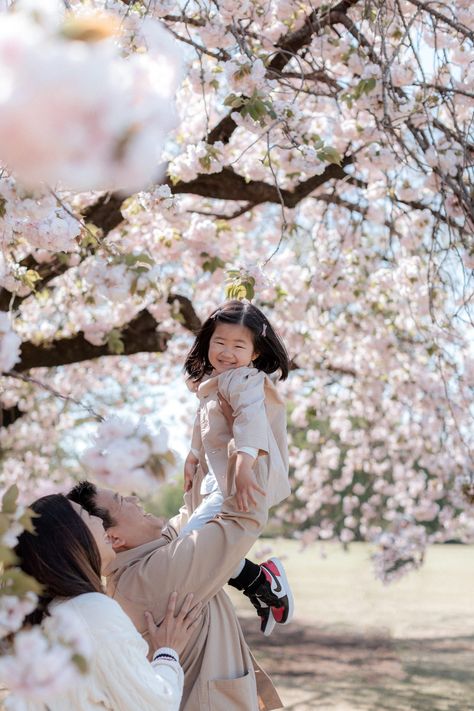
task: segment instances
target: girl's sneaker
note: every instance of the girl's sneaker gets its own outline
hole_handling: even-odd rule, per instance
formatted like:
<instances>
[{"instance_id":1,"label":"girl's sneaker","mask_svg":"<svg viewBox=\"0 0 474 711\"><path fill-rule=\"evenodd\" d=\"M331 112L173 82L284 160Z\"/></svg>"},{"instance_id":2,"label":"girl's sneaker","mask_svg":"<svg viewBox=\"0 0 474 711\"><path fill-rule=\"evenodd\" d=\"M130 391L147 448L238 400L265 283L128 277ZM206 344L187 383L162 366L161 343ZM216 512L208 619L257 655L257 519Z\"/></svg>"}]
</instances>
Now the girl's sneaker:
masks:
<instances>
[{"instance_id":1,"label":"girl's sneaker","mask_svg":"<svg viewBox=\"0 0 474 711\"><path fill-rule=\"evenodd\" d=\"M258 586L250 595L247 593L261 620L261 630L265 636L269 636L275 627L275 623L284 625L290 622L294 613L294 604L293 597L282 562L274 557L260 564L260 569L263 574Z\"/></svg>"}]
</instances>

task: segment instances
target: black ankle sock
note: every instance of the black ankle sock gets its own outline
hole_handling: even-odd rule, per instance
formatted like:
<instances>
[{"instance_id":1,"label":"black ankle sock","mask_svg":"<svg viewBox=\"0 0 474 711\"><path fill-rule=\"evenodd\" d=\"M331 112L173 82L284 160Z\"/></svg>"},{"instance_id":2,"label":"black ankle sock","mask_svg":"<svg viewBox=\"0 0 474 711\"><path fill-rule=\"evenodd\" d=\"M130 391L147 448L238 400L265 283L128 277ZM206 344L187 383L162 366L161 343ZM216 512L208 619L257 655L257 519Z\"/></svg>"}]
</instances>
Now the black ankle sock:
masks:
<instances>
[{"instance_id":1,"label":"black ankle sock","mask_svg":"<svg viewBox=\"0 0 474 711\"><path fill-rule=\"evenodd\" d=\"M259 579L261 572L260 566L247 559L245 559L244 567L237 577L231 578L228 582L228 584L240 590L248 590L249 587L253 587L253 584Z\"/></svg>"}]
</instances>

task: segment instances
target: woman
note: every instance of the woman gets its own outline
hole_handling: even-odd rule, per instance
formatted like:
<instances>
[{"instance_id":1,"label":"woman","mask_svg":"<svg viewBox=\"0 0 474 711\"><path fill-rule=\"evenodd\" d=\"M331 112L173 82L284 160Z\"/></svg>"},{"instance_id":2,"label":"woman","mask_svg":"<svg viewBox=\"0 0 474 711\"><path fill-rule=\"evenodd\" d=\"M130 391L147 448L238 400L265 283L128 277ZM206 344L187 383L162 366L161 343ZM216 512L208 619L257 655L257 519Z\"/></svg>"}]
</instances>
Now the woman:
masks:
<instances>
[{"instance_id":1,"label":"woman","mask_svg":"<svg viewBox=\"0 0 474 711\"><path fill-rule=\"evenodd\" d=\"M30 507L38 517L34 519L35 533L22 532L15 550L24 571L37 579L44 588L37 608L27 619L27 623L40 624L49 611L59 607L77 617L90 639L92 655L89 661L89 673L83 682L47 703L31 701L27 704L28 711L48 710L53 711L178 711L182 694L183 676L178 657L199 621L200 604L190 610L192 595L187 597L179 614L175 617L174 610L176 595L171 595L167 614L160 627L156 626L151 616L147 614L147 623L155 651L151 664L146 658L148 647L120 606L104 594L101 581L101 573L114 558L115 554L105 532L101 519L88 513L77 504L58 494L41 497Z\"/></svg>"}]
</instances>

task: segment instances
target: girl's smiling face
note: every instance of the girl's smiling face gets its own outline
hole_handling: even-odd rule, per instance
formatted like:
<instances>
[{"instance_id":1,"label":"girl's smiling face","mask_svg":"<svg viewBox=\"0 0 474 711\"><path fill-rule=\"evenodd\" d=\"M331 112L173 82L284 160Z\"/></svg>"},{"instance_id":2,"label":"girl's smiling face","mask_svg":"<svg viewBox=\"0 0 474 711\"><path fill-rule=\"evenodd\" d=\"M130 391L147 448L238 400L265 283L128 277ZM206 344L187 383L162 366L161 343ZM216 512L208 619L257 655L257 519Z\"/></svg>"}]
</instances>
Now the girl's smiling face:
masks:
<instances>
[{"instance_id":1,"label":"girl's smiling face","mask_svg":"<svg viewBox=\"0 0 474 711\"><path fill-rule=\"evenodd\" d=\"M217 374L243 366L247 366L259 355L254 350L253 338L250 329L242 325L234 324L218 323L211 337L209 344L208 359Z\"/></svg>"}]
</instances>

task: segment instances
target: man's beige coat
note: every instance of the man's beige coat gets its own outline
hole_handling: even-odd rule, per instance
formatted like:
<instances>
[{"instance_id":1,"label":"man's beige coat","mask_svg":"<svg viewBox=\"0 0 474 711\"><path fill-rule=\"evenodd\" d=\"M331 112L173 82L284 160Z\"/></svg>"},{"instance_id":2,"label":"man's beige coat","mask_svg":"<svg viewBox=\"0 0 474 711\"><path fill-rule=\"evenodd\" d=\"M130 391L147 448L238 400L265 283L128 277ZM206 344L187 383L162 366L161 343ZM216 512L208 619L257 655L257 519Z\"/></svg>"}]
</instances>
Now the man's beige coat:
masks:
<instances>
[{"instance_id":1,"label":"man's beige coat","mask_svg":"<svg viewBox=\"0 0 474 711\"><path fill-rule=\"evenodd\" d=\"M282 707L281 701L269 678L256 666L245 641L231 601L222 588L258 537L266 521L268 508L266 498L256 494L259 506L248 512L237 512L232 497L225 500L221 514L202 528L181 539L177 538L179 531L198 502L199 483L203 473L199 466L191 495L184 496L188 507L181 510L181 514L173 519L158 540L118 554L107 572L107 592L119 602L143 636L147 639L144 611L151 611L157 624L164 618L170 593L177 590L179 606L188 592L194 593L195 601L202 600L204 605L203 619L180 658L185 676L184 690L181 711L266 711ZM268 475L266 467L258 467L256 474L259 484L265 489Z\"/></svg>"},{"instance_id":2,"label":"man's beige coat","mask_svg":"<svg viewBox=\"0 0 474 711\"><path fill-rule=\"evenodd\" d=\"M254 466L266 470L267 507L271 507L285 499L290 493L288 478L288 452L285 403L269 376L253 367L240 367L209 378L201 383L196 390L200 405L193 432L192 448L201 453L201 467L206 470L206 457L222 491L226 495L233 493L234 468L235 458L229 457L232 452L244 447L251 447L259 451L259 456ZM232 406L234 419L232 430L223 414L218 401L218 393Z\"/></svg>"}]
</instances>

